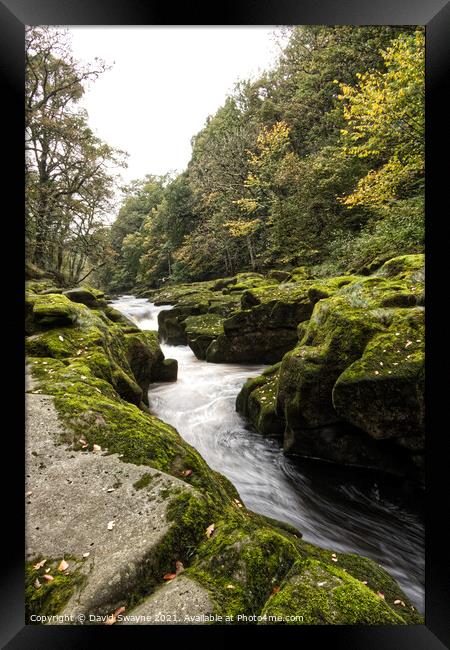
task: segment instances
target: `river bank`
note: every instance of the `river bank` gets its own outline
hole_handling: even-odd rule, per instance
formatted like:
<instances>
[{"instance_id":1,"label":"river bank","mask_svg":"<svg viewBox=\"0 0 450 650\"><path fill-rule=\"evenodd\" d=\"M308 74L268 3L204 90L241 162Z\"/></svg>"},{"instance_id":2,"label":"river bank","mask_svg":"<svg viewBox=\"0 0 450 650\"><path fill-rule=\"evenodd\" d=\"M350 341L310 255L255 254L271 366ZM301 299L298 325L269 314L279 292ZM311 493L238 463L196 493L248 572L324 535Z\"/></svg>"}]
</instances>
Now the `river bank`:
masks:
<instances>
[{"instance_id":1,"label":"river bank","mask_svg":"<svg viewBox=\"0 0 450 650\"><path fill-rule=\"evenodd\" d=\"M165 602L175 613L186 599L178 586L186 581L203 595L192 599L191 616L222 615L235 624L238 615L310 624L366 624L422 622L416 608L387 572L374 562L359 555L327 549L304 540L297 528L251 511L231 482L207 464L199 453L174 428L156 416L148 399L150 386L164 379L175 383L177 360L166 359L154 333L139 330L135 323L107 304L102 293L85 287L71 292L40 282L29 284L27 298L27 358L33 378L32 396L46 397L60 424L52 428L49 443L76 465L92 458L101 461L117 457L124 476L112 486L105 480L105 512L101 523L89 504L93 485L88 472L77 472L84 482L73 505L60 484L76 480L67 473L67 463L52 465L51 452L30 448L30 455L40 460L30 467L27 497L29 531L45 530L51 520L57 542L51 553L39 542L40 532L27 535L31 541L27 551L27 614L112 617L138 610L154 616ZM118 488L139 496L130 510L137 523L158 513L163 525L158 536L151 530L131 537L124 512L116 508L107 522L107 502ZM54 496L54 509L66 512L58 521L32 504L40 499L39 484ZM91 568L110 548L111 553L109 589ZM85 540L93 535L91 550L71 547L71 530L82 525Z\"/></svg>"}]
</instances>

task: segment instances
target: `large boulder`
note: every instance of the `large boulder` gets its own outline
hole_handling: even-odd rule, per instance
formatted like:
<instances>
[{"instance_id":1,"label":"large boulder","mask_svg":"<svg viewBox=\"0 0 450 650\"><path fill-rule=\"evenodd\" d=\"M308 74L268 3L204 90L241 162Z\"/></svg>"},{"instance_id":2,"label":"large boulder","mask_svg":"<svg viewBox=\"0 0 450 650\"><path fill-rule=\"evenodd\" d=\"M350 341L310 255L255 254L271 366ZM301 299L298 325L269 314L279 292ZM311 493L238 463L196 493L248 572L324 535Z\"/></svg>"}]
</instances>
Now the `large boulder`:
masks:
<instances>
[{"instance_id":1,"label":"large boulder","mask_svg":"<svg viewBox=\"0 0 450 650\"><path fill-rule=\"evenodd\" d=\"M277 411L286 421L284 451L341 463L381 469L414 478L421 478L423 474L424 426L424 326L423 291L423 256L407 256L387 262L375 275L357 281L343 288L332 296L318 301L309 321L301 330L301 340L295 348L284 356L280 369L277 396Z\"/></svg>"},{"instance_id":2,"label":"large boulder","mask_svg":"<svg viewBox=\"0 0 450 650\"><path fill-rule=\"evenodd\" d=\"M184 325L188 344L198 359L205 359L207 350L211 343L223 333L223 317L215 313L208 313L198 316L191 316L185 319Z\"/></svg>"},{"instance_id":3,"label":"large boulder","mask_svg":"<svg viewBox=\"0 0 450 650\"><path fill-rule=\"evenodd\" d=\"M305 281L298 283L261 287L245 291L241 298L242 309L223 321L224 334L218 337L207 350L206 360L210 362L232 362L267 363L272 364L281 360L285 353L292 349L298 341L297 328L299 323L310 318L314 305L319 299L331 295L342 287L355 281L357 278L345 276L321 281Z\"/></svg>"},{"instance_id":4,"label":"large boulder","mask_svg":"<svg viewBox=\"0 0 450 650\"><path fill-rule=\"evenodd\" d=\"M276 400L278 376L280 363L266 369L262 375L247 380L238 395L236 401L236 410L242 415L248 418L257 431L265 435L278 436L282 436L284 431L285 425L283 418L279 417L276 411Z\"/></svg>"},{"instance_id":5,"label":"large boulder","mask_svg":"<svg viewBox=\"0 0 450 650\"><path fill-rule=\"evenodd\" d=\"M92 309L98 309L101 307L106 306L106 302L104 299L104 293L89 287L77 287L65 291L62 293L74 302L84 304Z\"/></svg>"}]
</instances>

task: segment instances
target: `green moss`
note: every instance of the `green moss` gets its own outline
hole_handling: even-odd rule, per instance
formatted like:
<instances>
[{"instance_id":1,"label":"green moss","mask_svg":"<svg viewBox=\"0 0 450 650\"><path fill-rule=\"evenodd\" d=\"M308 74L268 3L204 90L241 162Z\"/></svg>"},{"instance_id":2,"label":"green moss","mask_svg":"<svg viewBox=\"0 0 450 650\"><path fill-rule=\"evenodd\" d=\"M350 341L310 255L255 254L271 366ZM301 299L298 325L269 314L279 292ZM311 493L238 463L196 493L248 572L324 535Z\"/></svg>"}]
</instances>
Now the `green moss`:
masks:
<instances>
[{"instance_id":1,"label":"green moss","mask_svg":"<svg viewBox=\"0 0 450 650\"><path fill-rule=\"evenodd\" d=\"M229 515L228 521L222 520L216 522L214 534L199 547L194 565L190 568L189 573L204 586L209 589L215 604L215 612L223 616L231 616L236 618L238 614L246 613L252 615L258 613L272 591L274 586L280 582L298 556L295 547L291 541L272 528L259 526L258 517L255 522L250 514L241 513L242 519Z\"/></svg>"},{"instance_id":2,"label":"green moss","mask_svg":"<svg viewBox=\"0 0 450 650\"><path fill-rule=\"evenodd\" d=\"M405 624L404 619L392 610L383 600L360 582L342 570L322 563L316 560L308 559L295 565L290 575L279 591L270 598L262 611L263 616L281 617L284 624L304 624L311 625L334 624L357 625L392 624ZM302 620L289 620L289 616L303 616Z\"/></svg>"},{"instance_id":3,"label":"green moss","mask_svg":"<svg viewBox=\"0 0 450 650\"><path fill-rule=\"evenodd\" d=\"M211 338L212 339L223 333L223 318L213 312L196 316L191 316L185 319L185 328L188 335L196 338L203 335Z\"/></svg>"},{"instance_id":4,"label":"green moss","mask_svg":"<svg viewBox=\"0 0 450 650\"><path fill-rule=\"evenodd\" d=\"M145 473L134 484L133 482L133 487L137 490L141 489L148 486L153 480L154 477L155 476L149 473Z\"/></svg>"},{"instance_id":5,"label":"green moss","mask_svg":"<svg viewBox=\"0 0 450 650\"><path fill-rule=\"evenodd\" d=\"M260 433L267 435L282 435L284 428L284 420L278 416L276 408L277 404L278 373L281 364L279 363L266 369L261 376L248 379L236 398L236 410L247 418Z\"/></svg>"},{"instance_id":6,"label":"green moss","mask_svg":"<svg viewBox=\"0 0 450 650\"><path fill-rule=\"evenodd\" d=\"M375 336L367 345L361 358L346 368L336 381L332 394L334 407L338 413L376 439L387 438L394 438L403 445L418 450L424 447L424 334L424 314L421 308L406 310L399 309L392 316L390 325L386 331Z\"/></svg>"},{"instance_id":7,"label":"green moss","mask_svg":"<svg viewBox=\"0 0 450 650\"><path fill-rule=\"evenodd\" d=\"M80 587L85 578L80 571L83 560L70 556L64 558L48 558L43 566L37 570L32 567L44 558L38 557L25 565L25 606L26 622L33 624L30 616L53 616L58 614L74 593L76 589ZM66 560L69 564L69 568L65 573L59 572L57 568L62 559ZM44 574L49 574L53 576L53 581L48 581L43 578ZM36 579L40 585L36 586ZM38 621L34 624L42 624Z\"/></svg>"},{"instance_id":8,"label":"green moss","mask_svg":"<svg viewBox=\"0 0 450 650\"><path fill-rule=\"evenodd\" d=\"M376 595L380 593L384 595L384 602L403 618L407 624L423 624L423 618L418 612L410 600L403 592L393 578L382 567L372 560L355 554L347 553L333 553L333 551L310 544L299 539L296 543L300 555L304 560L314 559L334 569L338 568L354 578ZM405 606L393 604L396 601L401 601ZM333 561L333 556L337 562Z\"/></svg>"},{"instance_id":9,"label":"green moss","mask_svg":"<svg viewBox=\"0 0 450 650\"><path fill-rule=\"evenodd\" d=\"M131 610L162 582L165 574L174 572L176 562L181 561L186 568L193 560L196 549L203 538L207 527L214 519L217 513L217 509L210 498L201 495L195 492L185 491L173 497L167 508L166 515L167 520L171 525L166 535L149 557L142 563L138 582L127 600L127 608ZM169 490L165 498L170 496Z\"/></svg>"}]
</instances>

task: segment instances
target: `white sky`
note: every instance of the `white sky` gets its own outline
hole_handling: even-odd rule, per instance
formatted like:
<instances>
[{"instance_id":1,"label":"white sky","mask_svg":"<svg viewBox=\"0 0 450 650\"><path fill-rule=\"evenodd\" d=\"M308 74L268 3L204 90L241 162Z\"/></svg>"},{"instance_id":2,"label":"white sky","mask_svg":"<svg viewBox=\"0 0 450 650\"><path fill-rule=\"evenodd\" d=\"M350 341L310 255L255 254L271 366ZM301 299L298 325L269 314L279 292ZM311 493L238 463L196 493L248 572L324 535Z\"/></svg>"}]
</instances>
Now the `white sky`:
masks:
<instances>
[{"instance_id":1,"label":"white sky","mask_svg":"<svg viewBox=\"0 0 450 650\"><path fill-rule=\"evenodd\" d=\"M84 95L83 104L89 114L89 124L96 134L110 145L128 151L128 168L122 171L123 178L128 181L150 174L163 174L169 171L182 171L188 163L191 152L190 140L204 125L207 116L214 113L223 102L237 80L252 77L273 64L279 52L272 37L275 27L72 27L70 29L74 56L81 61L93 61L95 56L115 65L96 80Z\"/></svg>"}]
</instances>

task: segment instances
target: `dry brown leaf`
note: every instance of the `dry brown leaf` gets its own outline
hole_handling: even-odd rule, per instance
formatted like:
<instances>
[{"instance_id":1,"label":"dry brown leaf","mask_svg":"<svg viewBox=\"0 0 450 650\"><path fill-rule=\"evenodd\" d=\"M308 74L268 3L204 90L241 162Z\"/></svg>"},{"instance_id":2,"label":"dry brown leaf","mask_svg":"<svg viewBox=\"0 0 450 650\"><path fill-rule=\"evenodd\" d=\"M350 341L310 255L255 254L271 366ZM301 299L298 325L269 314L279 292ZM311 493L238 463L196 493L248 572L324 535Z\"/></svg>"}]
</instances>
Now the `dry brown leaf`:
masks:
<instances>
[{"instance_id":1,"label":"dry brown leaf","mask_svg":"<svg viewBox=\"0 0 450 650\"><path fill-rule=\"evenodd\" d=\"M273 595L279 592L280 591L280 587L278 586L274 586L273 590L272 591L272 595Z\"/></svg>"},{"instance_id":2,"label":"dry brown leaf","mask_svg":"<svg viewBox=\"0 0 450 650\"><path fill-rule=\"evenodd\" d=\"M177 574L175 573L168 573L163 576L163 579L168 581L173 579L175 578Z\"/></svg>"},{"instance_id":3,"label":"dry brown leaf","mask_svg":"<svg viewBox=\"0 0 450 650\"><path fill-rule=\"evenodd\" d=\"M46 559L45 559L41 561L34 565L33 564L33 569L36 570L42 568L47 561Z\"/></svg>"},{"instance_id":4,"label":"dry brown leaf","mask_svg":"<svg viewBox=\"0 0 450 650\"><path fill-rule=\"evenodd\" d=\"M34 583L35 588L38 589L41 587L41 584L38 578L37 577Z\"/></svg>"},{"instance_id":5,"label":"dry brown leaf","mask_svg":"<svg viewBox=\"0 0 450 650\"><path fill-rule=\"evenodd\" d=\"M215 527L214 523L207 527L207 528L205 532L207 538L210 538L212 535L215 529Z\"/></svg>"},{"instance_id":6,"label":"dry brown leaf","mask_svg":"<svg viewBox=\"0 0 450 650\"><path fill-rule=\"evenodd\" d=\"M94 452L99 451L103 450L102 449L100 445L96 444L93 445L93 450Z\"/></svg>"},{"instance_id":7,"label":"dry brown leaf","mask_svg":"<svg viewBox=\"0 0 450 650\"><path fill-rule=\"evenodd\" d=\"M401 605L402 607L406 607L406 605L402 600L398 599L394 601L394 605Z\"/></svg>"},{"instance_id":8,"label":"dry brown leaf","mask_svg":"<svg viewBox=\"0 0 450 650\"><path fill-rule=\"evenodd\" d=\"M188 477L192 475L193 471L192 469L188 469L184 471L183 470L182 474L184 477Z\"/></svg>"},{"instance_id":9,"label":"dry brown leaf","mask_svg":"<svg viewBox=\"0 0 450 650\"><path fill-rule=\"evenodd\" d=\"M114 613L108 616L105 622L105 625L111 625L115 623L116 623L117 619L118 616L126 611L126 608L122 606L117 609L116 609Z\"/></svg>"},{"instance_id":10,"label":"dry brown leaf","mask_svg":"<svg viewBox=\"0 0 450 650\"><path fill-rule=\"evenodd\" d=\"M26 494L26 497L28 497L32 495L33 493L32 491L28 491Z\"/></svg>"},{"instance_id":11,"label":"dry brown leaf","mask_svg":"<svg viewBox=\"0 0 450 650\"><path fill-rule=\"evenodd\" d=\"M83 553L82 557L85 558L89 557L90 556L90 552L85 552L87 553Z\"/></svg>"},{"instance_id":12,"label":"dry brown leaf","mask_svg":"<svg viewBox=\"0 0 450 650\"><path fill-rule=\"evenodd\" d=\"M377 592L377 596L378 596L382 599L383 599L384 601L385 597L384 593L380 592Z\"/></svg>"},{"instance_id":13,"label":"dry brown leaf","mask_svg":"<svg viewBox=\"0 0 450 650\"><path fill-rule=\"evenodd\" d=\"M61 335L58 336L58 337L60 341L64 341L64 337Z\"/></svg>"},{"instance_id":14,"label":"dry brown leaf","mask_svg":"<svg viewBox=\"0 0 450 650\"><path fill-rule=\"evenodd\" d=\"M184 571L184 566L182 562L180 561L176 561L176 575L177 575L183 571Z\"/></svg>"},{"instance_id":15,"label":"dry brown leaf","mask_svg":"<svg viewBox=\"0 0 450 650\"><path fill-rule=\"evenodd\" d=\"M53 576L52 576L48 574L44 574L43 577L45 580L49 582L54 580Z\"/></svg>"},{"instance_id":16,"label":"dry brown leaf","mask_svg":"<svg viewBox=\"0 0 450 650\"><path fill-rule=\"evenodd\" d=\"M66 571L69 567L69 564L63 559L62 559L58 567L58 570L64 572L62 571Z\"/></svg>"},{"instance_id":17,"label":"dry brown leaf","mask_svg":"<svg viewBox=\"0 0 450 650\"><path fill-rule=\"evenodd\" d=\"M230 584L226 585L226 588L229 589L234 589L235 587L234 585Z\"/></svg>"}]
</instances>

